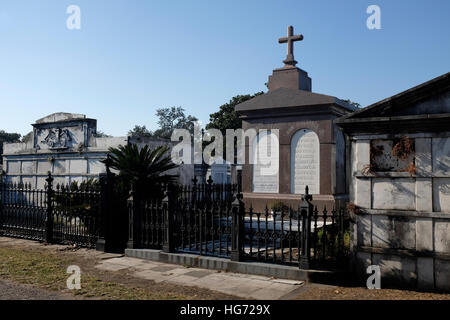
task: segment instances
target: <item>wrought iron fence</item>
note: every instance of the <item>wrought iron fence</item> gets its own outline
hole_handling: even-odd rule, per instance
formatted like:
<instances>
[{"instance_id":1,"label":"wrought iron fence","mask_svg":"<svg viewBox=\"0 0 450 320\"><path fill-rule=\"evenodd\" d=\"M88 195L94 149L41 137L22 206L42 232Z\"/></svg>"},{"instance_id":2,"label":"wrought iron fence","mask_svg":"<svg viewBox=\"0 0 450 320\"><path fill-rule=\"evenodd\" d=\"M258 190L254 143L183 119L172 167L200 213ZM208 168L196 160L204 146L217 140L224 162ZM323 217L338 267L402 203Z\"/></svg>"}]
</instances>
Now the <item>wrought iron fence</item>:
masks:
<instances>
[{"instance_id":1,"label":"wrought iron fence","mask_svg":"<svg viewBox=\"0 0 450 320\"><path fill-rule=\"evenodd\" d=\"M0 182L0 231L2 235L44 241L51 243L67 243L90 247L95 246L99 233L100 200L101 196L99 185L88 183L65 185L59 185L53 186L53 178L49 173L45 189L33 189L30 184Z\"/></svg>"},{"instance_id":2,"label":"wrought iron fence","mask_svg":"<svg viewBox=\"0 0 450 320\"><path fill-rule=\"evenodd\" d=\"M231 203L234 195L238 190L238 184L218 184L214 183L211 176L206 183L199 184L196 178L193 179L193 183L190 185L181 185L173 186L174 199L178 202L189 203L196 203L199 205L207 205L212 202L223 202L227 201Z\"/></svg>"},{"instance_id":3,"label":"wrought iron fence","mask_svg":"<svg viewBox=\"0 0 450 320\"><path fill-rule=\"evenodd\" d=\"M18 237L35 240L45 240L45 235L47 208L47 191L32 189L30 185L26 184L8 183L0 182L0 233L6 236Z\"/></svg>"},{"instance_id":4,"label":"wrought iron fence","mask_svg":"<svg viewBox=\"0 0 450 320\"><path fill-rule=\"evenodd\" d=\"M321 213L312 203L312 197L306 189L299 208L272 212L266 208L264 212L255 212L251 206L246 210L239 187L215 188L211 180L208 184L199 187L194 180L193 187L167 187L164 200L150 202L138 201L132 197L129 202L130 224L129 248L139 248L162 249L167 252L178 252L230 258L234 260L254 260L264 262L297 265L303 268L317 267L329 268L338 267L348 253L349 240L344 209L332 209L329 213L326 208ZM214 197L214 189L220 196ZM222 197L224 189L228 194ZM201 197L196 194L201 190ZM236 190L232 196L231 190Z\"/></svg>"},{"instance_id":5,"label":"wrought iron fence","mask_svg":"<svg viewBox=\"0 0 450 320\"><path fill-rule=\"evenodd\" d=\"M72 243L91 247L95 247L96 242L99 235L99 224L100 202L101 193L99 185L86 183L87 184L56 185L51 199L53 211L53 241L59 243Z\"/></svg>"},{"instance_id":6,"label":"wrought iron fence","mask_svg":"<svg viewBox=\"0 0 450 320\"><path fill-rule=\"evenodd\" d=\"M346 226L345 211L341 209L334 209L329 213L325 207L320 213L317 207L312 208L309 206L303 209L283 209L277 212L269 211L267 206L263 213L253 211L252 206L244 217L244 255L248 259L266 262L296 265L300 263L302 256L308 260L311 266L320 266L324 267L338 265L348 253L349 240Z\"/></svg>"},{"instance_id":7,"label":"wrought iron fence","mask_svg":"<svg viewBox=\"0 0 450 320\"><path fill-rule=\"evenodd\" d=\"M137 198L134 189L125 207L115 200L114 185L114 175L108 169L98 183L75 185L53 185L53 177L49 174L45 189L34 189L28 184L0 183L0 233L4 235L44 241L51 243L73 243L83 246L93 247L103 242L102 250L110 251L123 250L118 230L123 226L122 217L128 220L128 248L162 249L167 252L179 252L230 258L236 261L249 260L296 265L302 268L337 266L347 256L349 240L345 210L319 211L312 203L312 196L305 190L299 208L270 212L267 207L263 212L255 212L252 207L246 208L242 200L241 188L236 185L217 185L210 178L206 184L199 184L194 180L192 186L167 186L164 199ZM128 209L128 215L122 214Z\"/></svg>"},{"instance_id":8,"label":"wrought iron fence","mask_svg":"<svg viewBox=\"0 0 450 320\"><path fill-rule=\"evenodd\" d=\"M231 204L233 196L237 189L237 185L230 185L214 184L210 178L206 184L200 184L194 179L192 185L171 185L167 187L164 199L138 199L133 191L128 203L129 217L129 247L155 249L162 249L166 238L170 238L170 245L176 252L195 253L225 257L230 257L231 231Z\"/></svg>"},{"instance_id":9,"label":"wrought iron fence","mask_svg":"<svg viewBox=\"0 0 450 320\"><path fill-rule=\"evenodd\" d=\"M198 253L202 255L208 255L222 257L230 257L231 251L232 206L231 205L232 201L219 200L208 202L191 202L185 201L178 204L174 216L173 230L176 234L175 243L175 249L177 252Z\"/></svg>"},{"instance_id":10,"label":"wrought iron fence","mask_svg":"<svg viewBox=\"0 0 450 320\"><path fill-rule=\"evenodd\" d=\"M162 249L164 242L165 216L166 204L160 199L148 199L140 201L136 198L134 192L133 195L128 201L129 219L129 237L134 244L134 248L155 249Z\"/></svg>"}]
</instances>

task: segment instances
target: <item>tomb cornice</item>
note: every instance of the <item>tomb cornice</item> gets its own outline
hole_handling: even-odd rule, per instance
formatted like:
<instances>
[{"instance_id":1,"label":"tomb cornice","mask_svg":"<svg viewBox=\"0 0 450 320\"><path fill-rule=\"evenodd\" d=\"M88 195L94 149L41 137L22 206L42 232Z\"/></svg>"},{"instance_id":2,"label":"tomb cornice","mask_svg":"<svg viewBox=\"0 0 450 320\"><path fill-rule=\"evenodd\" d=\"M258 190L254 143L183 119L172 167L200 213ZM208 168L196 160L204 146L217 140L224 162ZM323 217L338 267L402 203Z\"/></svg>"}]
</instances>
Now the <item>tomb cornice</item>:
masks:
<instances>
[{"instance_id":1,"label":"tomb cornice","mask_svg":"<svg viewBox=\"0 0 450 320\"><path fill-rule=\"evenodd\" d=\"M346 120L338 119L334 120L335 124L336 124L343 129L345 133L353 135L360 134L375 134L398 133L409 133L432 132L438 132L447 131L450 123L450 113L443 114L428 114L403 116L385 117L370 117L366 118L344 119Z\"/></svg>"},{"instance_id":2,"label":"tomb cornice","mask_svg":"<svg viewBox=\"0 0 450 320\"><path fill-rule=\"evenodd\" d=\"M244 111L239 112L242 119L276 118L295 116L307 116L318 115L333 116L333 118L339 117L349 112L345 109L338 105L332 104L321 104L323 105L307 106L288 106L283 108L263 109Z\"/></svg>"},{"instance_id":3,"label":"tomb cornice","mask_svg":"<svg viewBox=\"0 0 450 320\"><path fill-rule=\"evenodd\" d=\"M243 113L252 111L263 112L267 110L277 109L277 111L287 108L292 108L307 107L313 109L315 109L321 106L329 106L333 105L340 110L341 113L349 113L358 109L335 97L311 92L302 90L285 88L280 88L275 90L253 98L240 104L236 105L235 110L239 113Z\"/></svg>"}]
</instances>

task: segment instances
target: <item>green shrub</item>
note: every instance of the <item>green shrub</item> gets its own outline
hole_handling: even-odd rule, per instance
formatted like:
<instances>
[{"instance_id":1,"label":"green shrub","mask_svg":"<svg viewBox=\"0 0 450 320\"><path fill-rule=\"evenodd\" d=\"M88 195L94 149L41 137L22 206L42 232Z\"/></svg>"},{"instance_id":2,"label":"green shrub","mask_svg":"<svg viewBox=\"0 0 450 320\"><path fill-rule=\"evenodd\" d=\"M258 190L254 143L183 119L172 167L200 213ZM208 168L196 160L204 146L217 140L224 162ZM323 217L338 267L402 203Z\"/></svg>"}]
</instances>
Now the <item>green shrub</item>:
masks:
<instances>
[{"instance_id":1,"label":"green shrub","mask_svg":"<svg viewBox=\"0 0 450 320\"><path fill-rule=\"evenodd\" d=\"M283 211L285 212L289 210L289 208L286 204L281 201L276 201L270 204L270 209L274 211L274 212L278 212Z\"/></svg>"}]
</instances>

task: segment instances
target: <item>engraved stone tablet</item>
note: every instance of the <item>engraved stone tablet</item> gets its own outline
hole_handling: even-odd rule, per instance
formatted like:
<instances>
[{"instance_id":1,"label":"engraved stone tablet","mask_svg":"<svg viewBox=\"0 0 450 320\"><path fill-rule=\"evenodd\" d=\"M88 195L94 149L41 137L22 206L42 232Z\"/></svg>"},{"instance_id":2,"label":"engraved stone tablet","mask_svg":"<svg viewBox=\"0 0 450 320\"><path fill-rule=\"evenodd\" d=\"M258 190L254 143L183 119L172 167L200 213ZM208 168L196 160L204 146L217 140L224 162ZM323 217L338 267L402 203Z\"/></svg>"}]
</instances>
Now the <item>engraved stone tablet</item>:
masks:
<instances>
[{"instance_id":1,"label":"engraved stone tablet","mask_svg":"<svg viewBox=\"0 0 450 320\"><path fill-rule=\"evenodd\" d=\"M252 159L253 159L253 192L266 193L278 193L279 189L278 179L279 167L279 144L277 136L273 133L268 133L262 132L254 139Z\"/></svg>"},{"instance_id":2,"label":"engraved stone tablet","mask_svg":"<svg viewBox=\"0 0 450 320\"><path fill-rule=\"evenodd\" d=\"M319 140L316 133L307 129L302 129L293 136L291 143L291 192L295 194L304 194L306 185L307 187L308 185L310 194L320 194L319 180L320 174L320 157Z\"/></svg>"}]
</instances>

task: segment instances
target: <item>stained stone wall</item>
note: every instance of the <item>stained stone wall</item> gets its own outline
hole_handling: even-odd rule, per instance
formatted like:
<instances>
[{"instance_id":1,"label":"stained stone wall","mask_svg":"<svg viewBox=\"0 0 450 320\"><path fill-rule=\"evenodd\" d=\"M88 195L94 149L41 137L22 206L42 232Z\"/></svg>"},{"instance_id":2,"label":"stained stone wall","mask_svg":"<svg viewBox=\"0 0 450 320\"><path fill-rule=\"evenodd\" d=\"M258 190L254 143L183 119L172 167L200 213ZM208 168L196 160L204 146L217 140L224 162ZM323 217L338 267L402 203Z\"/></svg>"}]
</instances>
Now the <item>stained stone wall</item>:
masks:
<instances>
[{"instance_id":1,"label":"stained stone wall","mask_svg":"<svg viewBox=\"0 0 450 320\"><path fill-rule=\"evenodd\" d=\"M7 181L17 183L28 183L35 188L43 188L49 170L54 177L54 184L69 184L75 181L80 182L93 178L98 178L99 174L105 172L105 167L101 162L106 156L109 148L134 143L141 147L147 144L151 148L161 145L167 145L171 147L172 143L168 140L127 136L119 137L97 137L97 120L86 118L85 115L65 113L56 113L36 121L33 125L33 136L25 143L5 143L3 150L3 168ZM183 165L169 173L178 175L180 183L190 183L192 179L194 170L193 165Z\"/></svg>"},{"instance_id":2,"label":"stained stone wall","mask_svg":"<svg viewBox=\"0 0 450 320\"><path fill-rule=\"evenodd\" d=\"M31 184L33 188L44 188L47 173L51 172L54 177L54 184L69 184L75 181L80 182L93 178L97 178L99 174L105 171L105 166L100 162L105 158L109 147L117 147L128 143L128 137L97 137L96 126L96 120L87 118L83 115L66 113L56 113L36 121L33 125L33 135L26 143L4 143L3 166L6 176L6 180L10 182Z\"/></svg>"},{"instance_id":3,"label":"stained stone wall","mask_svg":"<svg viewBox=\"0 0 450 320\"><path fill-rule=\"evenodd\" d=\"M351 143L352 183L350 187L350 199L360 208L359 214L354 217L356 221L353 232L352 245L355 249L358 273L364 276L366 267L371 264L380 265L383 283L422 289L433 289L450 291L450 132L443 133L424 133L407 135L415 141L415 151L413 157L416 169L416 173L399 172L405 164L393 165L390 171L363 173L364 169L370 162L371 143L400 138L401 135L388 135L354 136Z\"/></svg>"}]
</instances>

